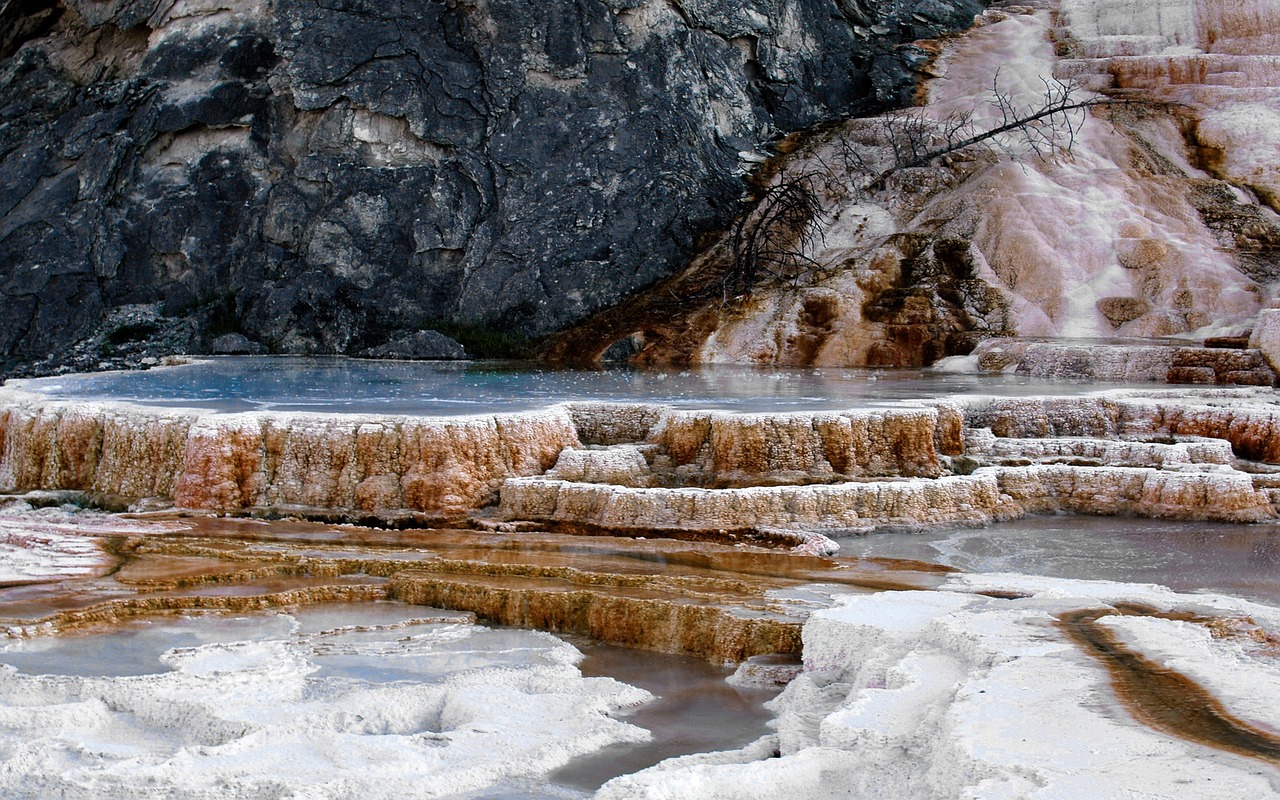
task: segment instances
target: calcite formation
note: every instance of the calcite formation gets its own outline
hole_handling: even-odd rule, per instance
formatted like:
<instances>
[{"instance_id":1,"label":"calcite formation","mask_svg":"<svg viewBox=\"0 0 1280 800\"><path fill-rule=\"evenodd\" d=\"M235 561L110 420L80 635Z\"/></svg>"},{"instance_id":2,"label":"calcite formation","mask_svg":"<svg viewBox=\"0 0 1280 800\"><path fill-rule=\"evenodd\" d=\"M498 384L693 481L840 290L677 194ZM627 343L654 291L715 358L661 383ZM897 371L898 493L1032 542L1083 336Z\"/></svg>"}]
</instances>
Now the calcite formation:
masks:
<instances>
[{"instance_id":1,"label":"calcite formation","mask_svg":"<svg viewBox=\"0 0 1280 800\"><path fill-rule=\"evenodd\" d=\"M1271 519L1280 493L1280 408L1268 389L1116 390L1066 397L950 397L880 409L746 414L690 411L657 404L568 403L533 412L445 418L259 412L230 414L48 400L7 389L0 422L0 488L7 492L72 491L109 508L139 503L215 513L294 514L319 518L405 523L473 518L470 524L504 531L545 524L567 532L707 538L799 547L804 552L826 552L831 545L815 533L978 524L1038 513L1132 514L1166 518L1242 521Z\"/></svg>"},{"instance_id":2,"label":"calcite formation","mask_svg":"<svg viewBox=\"0 0 1280 800\"><path fill-rule=\"evenodd\" d=\"M925 526L965 524L980 525L993 520L1001 510L1002 500L994 474L977 474L925 480L899 480L855 481L826 485L756 487L719 490L666 488L644 489L564 482L534 478L507 481L502 490L501 513L513 518L552 521L587 521L608 529L704 529L728 531L746 526L819 529L866 532L882 527L912 528Z\"/></svg>"},{"instance_id":3,"label":"calcite formation","mask_svg":"<svg viewBox=\"0 0 1280 800\"><path fill-rule=\"evenodd\" d=\"M78 490L136 498L165 497L184 508L218 511L271 507L338 508L375 514L400 510L456 517L493 501L504 478L541 473L553 465L562 448L579 442L568 415L562 410L513 415L443 419L384 418L251 413L230 415L166 412L153 409L125 410L102 404L55 404L9 408L0 417L4 449L0 481L9 490L55 489Z\"/></svg>"},{"instance_id":4,"label":"calcite formation","mask_svg":"<svg viewBox=\"0 0 1280 800\"><path fill-rule=\"evenodd\" d=\"M804 670L771 705L777 714L776 733L743 750L673 760L605 784L597 798L660 798L688 793L719 799L757 797L748 787L769 786L769 792L814 799L896 797L1121 797L1141 794L1219 798L1274 794L1280 743L1275 704L1258 700L1275 696L1280 680L1266 642L1280 620L1274 608L1216 595L1181 595L1153 586L1068 581L1008 575L953 577L943 590L838 598L834 607L815 612L804 627Z\"/></svg>"}]
</instances>

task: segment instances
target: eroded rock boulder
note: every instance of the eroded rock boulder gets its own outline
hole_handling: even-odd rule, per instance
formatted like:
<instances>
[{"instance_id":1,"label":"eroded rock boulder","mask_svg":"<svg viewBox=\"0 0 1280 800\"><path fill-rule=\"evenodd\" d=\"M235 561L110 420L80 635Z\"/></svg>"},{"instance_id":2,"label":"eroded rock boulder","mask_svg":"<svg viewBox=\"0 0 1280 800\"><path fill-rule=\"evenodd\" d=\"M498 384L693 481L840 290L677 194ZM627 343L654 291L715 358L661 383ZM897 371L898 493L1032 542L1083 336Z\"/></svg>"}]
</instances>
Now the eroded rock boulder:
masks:
<instances>
[{"instance_id":1,"label":"eroded rock boulder","mask_svg":"<svg viewBox=\"0 0 1280 800\"><path fill-rule=\"evenodd\" d=\"M445 335L433 330L424 330L364 351L361 355L371 358L415 360L455 360L466 359L468 355L462 345Z\"/></svg>"}]
</instances>

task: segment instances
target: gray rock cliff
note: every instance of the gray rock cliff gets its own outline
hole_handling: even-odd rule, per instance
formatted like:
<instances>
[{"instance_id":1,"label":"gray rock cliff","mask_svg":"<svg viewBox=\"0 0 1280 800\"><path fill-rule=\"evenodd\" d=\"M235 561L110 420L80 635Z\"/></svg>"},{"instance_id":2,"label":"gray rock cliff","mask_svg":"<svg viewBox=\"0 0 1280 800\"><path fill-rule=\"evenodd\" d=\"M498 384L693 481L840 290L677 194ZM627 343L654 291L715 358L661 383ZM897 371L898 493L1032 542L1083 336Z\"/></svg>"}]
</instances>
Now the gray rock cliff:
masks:
<instances>
[{"instance_id":1,"label":"gray rock cliff","mask_svg":"<svg viewBox=\"0 0 1280 800\"><path fill-rule=\"evenodd\" d=\"M101 337L116 308L152 307L168 346L207 351L217 336L236 332L277 352L355 353L447 320L542 336L619 301L682 266L703 235L723 227L735 211L743 179L770 140L825 120L907 102L926 51L912 42L969 24L979 0L332 0L13 0L0 6L0 305L0 367L6 372L49 371L78 343ZM106 344L95 359L116 356Z\"/></svg>"}]
</instances>

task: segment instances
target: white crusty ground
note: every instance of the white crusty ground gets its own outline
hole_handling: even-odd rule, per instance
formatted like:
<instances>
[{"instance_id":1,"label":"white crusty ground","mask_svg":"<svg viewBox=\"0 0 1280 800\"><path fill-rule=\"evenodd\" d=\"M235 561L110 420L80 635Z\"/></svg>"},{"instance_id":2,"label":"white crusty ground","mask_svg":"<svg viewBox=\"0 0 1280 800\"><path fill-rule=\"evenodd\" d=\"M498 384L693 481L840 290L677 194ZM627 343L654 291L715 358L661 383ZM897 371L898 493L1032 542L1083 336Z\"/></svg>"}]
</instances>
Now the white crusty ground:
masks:
<instances>
[{"instance_id":1,"label":"white crusty ground","mask_svg":"<svg viewBox=\"0 0 1280 800\"><path fill-rule=\"evenodd\" d=\"M469 659L467 643L482 652L492 631L467 625L442 625L420 633L397 630L380 639L361 635L335 643L330 632L279 640L245 640L172 650L163 657L172 671L131 677L83 677L28 674L0 666L0 796L16 798L381 798L477 796L500 784L538 781L572 758L614 743L646 740L648 732L609 717L609 712L646 701L649 694L607 678L583 678L575 665L580 652L548 634L522 632L511 650ZM320 673L319 654L340 646L343 656L393 665L397 658L421 659L439 645L451 670L419 680L376 681Z\"/></svg>"},{"instance_id":2,"label":"white crusty ground","mask_svg":"<svg viewBox=\"0 0 1280 800\"><path fill-rule=\"evenodd\" d=\"M954 577L945 590L838 597L835 608L816 612L804 629L804 671L773 704L778 715L776 738L741 752L714 760L673 760L605 784L597 798L932 798L1227 798L1280 796L1280 773L1273 766L1167 736L1139 724L1117 704L1104 669L1072 645L1053 625L1054 614L1123 601L1248 618L1272 631L1280 629L1280 609L1222 596L1178 594L1156 586L1035 578L1017 575L975 575ZM1276 731L1280 718L1280 667L1248 639L1212 639L1202 626L1134 617L1108 619L1131 647L1200 681L1236 714ZM1004 600L972 594L989 588L1028 593L1026 599ZM761 758L771 743L779 749L779 758Z\"/></svg>"}]
</instances>

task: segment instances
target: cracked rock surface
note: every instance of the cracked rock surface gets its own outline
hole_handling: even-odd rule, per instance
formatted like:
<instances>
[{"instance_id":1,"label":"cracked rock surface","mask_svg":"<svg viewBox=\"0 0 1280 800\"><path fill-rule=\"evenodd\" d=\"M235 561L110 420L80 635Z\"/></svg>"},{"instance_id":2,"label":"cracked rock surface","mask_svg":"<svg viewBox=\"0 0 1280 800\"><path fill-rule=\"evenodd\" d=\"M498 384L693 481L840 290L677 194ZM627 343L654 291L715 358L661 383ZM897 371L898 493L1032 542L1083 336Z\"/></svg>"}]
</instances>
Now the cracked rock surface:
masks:
<instances>
[{"instance_id":1,"label":"cracked rock surface","mask_svg":"<svg viewBox=\"0 0 1280 800\"><path fill-rule=\"evenodd\" d=\"M354 0L325 4L288 0L20 0L0 10L0 204L0 370L53 372L66 349L103 333L103 323L118 306L158 306L164 319L191 321L190 349L208 350L216 337L236 332L274 352L355 353L450 319L535 336L563 328L680 268L702 235L728 224L742 190L742 177L772 139L823 120L907 102L928 56L912 42L969 24L979 0L748 0L578 0L548 4L522 0Z\"/></svg>"}]
</instances>

